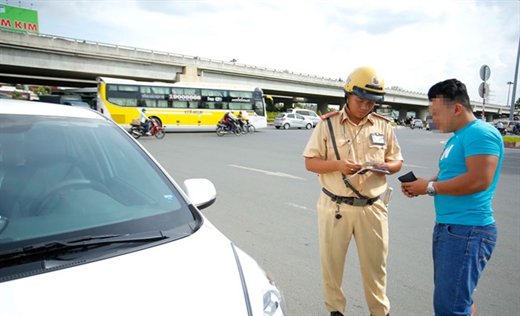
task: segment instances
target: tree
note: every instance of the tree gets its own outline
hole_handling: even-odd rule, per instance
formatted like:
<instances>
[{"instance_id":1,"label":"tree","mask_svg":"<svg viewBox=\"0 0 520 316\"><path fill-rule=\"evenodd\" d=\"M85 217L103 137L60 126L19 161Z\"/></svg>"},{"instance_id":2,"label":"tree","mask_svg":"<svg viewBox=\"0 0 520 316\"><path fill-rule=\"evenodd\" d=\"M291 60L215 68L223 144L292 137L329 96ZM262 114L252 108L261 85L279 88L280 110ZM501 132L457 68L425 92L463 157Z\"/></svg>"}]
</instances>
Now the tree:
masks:
<instances>
[{"instance_id":1,"label":"tree","mask_svg":"<svg viewBox=\"0 0 520 316\"><path fill-rule=\"evenodd\" d=\"M50 94L50 87L46 86L39 86L35 88L31 87L30 86L30 90L31 90L38 95L46 95Z\"/></svg>"},{"instance_id":2,"label":"tree","mask_svg":"<svg viewBox=\"0 0 520 316\"><path fill-rule=\"evenodd\" d=\"M21 99L21 93L15 90L16 91L13 91L11 95L12 99L18 100L16 99Z\"/></svg>"},{"instance_id":3,"label":"tree","mask_svg":"<svg viewBox=\"0 0 520 316\"><path fill-rule=\"evenodd\" d=\"M516 102L514 107L516 108L514 109L520 109L520 98L518 98Z\"/></svg>"}]
</instances>

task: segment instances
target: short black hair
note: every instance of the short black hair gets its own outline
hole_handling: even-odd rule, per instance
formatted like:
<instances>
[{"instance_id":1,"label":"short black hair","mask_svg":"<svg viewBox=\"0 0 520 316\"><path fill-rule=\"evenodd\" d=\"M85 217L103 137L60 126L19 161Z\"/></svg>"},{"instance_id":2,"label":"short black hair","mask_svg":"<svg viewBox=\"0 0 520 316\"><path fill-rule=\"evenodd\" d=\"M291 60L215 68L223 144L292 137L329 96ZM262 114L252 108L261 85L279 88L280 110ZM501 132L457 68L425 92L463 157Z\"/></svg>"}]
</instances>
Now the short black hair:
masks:
<instances>
[{"instance_id":1,"label":"short black hair","mask_svg":"<svg viewBox=\"0 0 520 316\"><path fill-rule=\"evenodd\" d=\"M455 103L459 103L465 107L468 110L472 112L473 111L467 91L465 84L456 79L450 79L437 83L430 88L428 92L428 96L429 102L436 98L441 98L446 101L453 104Z\"/></svg>"}]
</instances>

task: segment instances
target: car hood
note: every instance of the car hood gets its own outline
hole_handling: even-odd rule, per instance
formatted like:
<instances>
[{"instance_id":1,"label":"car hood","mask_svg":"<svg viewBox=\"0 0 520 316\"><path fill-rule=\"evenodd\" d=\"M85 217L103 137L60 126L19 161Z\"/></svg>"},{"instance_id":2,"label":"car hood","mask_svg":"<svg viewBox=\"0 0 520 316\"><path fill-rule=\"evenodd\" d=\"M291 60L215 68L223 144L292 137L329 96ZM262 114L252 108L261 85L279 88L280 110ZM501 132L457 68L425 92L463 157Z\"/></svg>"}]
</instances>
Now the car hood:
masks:
<instances>
[{"instance_id":1,"label":"car hood","mask_svg":"<svg viewBox=\"0 0 520 316\"><path fill-rule=\"evenodd\" d=\"M0 283L0 315L6 315L130 315L247 315L246 300L232 243L213 226L204 225L199 231L189 237L150 248L94 262L6 282ZM245 273L251 272L251 258L238 250L246 262L242 262ZM263 274L257 265L255 274Z\"/></svg>"}]
</instances>

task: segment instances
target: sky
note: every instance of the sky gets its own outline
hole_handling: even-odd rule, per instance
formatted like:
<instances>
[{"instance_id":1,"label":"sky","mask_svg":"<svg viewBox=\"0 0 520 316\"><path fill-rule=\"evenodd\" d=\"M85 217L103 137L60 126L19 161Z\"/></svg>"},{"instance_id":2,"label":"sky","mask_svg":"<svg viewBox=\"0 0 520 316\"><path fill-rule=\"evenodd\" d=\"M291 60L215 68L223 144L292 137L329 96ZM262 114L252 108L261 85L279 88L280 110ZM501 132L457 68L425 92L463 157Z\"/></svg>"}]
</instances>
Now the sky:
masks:
<instances>
[{"instance_id":1,"label":"sky","mask_svg":"<svg viewBox=\"0 0 520 316\"><path fill-rule=\"evenodd\" d=\"M322 77L345 80L353 69L362 66L372 66L384 77L386 87L396 86L409 91L426 93L433 84L454 77L466 84L471 100L482 101L477 89L482 82L479 74L482 66L487 65L492 72L488 82L491 91L486 103L504 105L511 100L514 87L507 82L520 81L514 78L520 42L520 0L348 0L332 1L278 0L274 1L190 0L123 0L119 1L105 0L48 0L18 1L0 0L0 3L38 10L40 33L115 45L119 45L222 61L237 60L237 64L282 70ZM520 83L516 90L516 99L520 98Z\"/></svg>"}]
</instances>

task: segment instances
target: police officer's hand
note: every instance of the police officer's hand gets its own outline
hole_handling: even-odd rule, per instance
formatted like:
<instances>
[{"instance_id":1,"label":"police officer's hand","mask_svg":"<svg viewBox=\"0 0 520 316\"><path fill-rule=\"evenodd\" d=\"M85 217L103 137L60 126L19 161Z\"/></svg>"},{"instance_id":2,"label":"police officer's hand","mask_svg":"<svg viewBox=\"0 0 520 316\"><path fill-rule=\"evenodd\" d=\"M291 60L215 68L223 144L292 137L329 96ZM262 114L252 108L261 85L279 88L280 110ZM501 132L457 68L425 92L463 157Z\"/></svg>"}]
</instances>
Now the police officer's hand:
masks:
<instances>
[{"instance_id":1,"label":"police officer's hand","mask_svg":"<svg viewBox=\"0 0 520 316\"><path fill-rule=\"evenodd\" d=\"M378 165L374 165L373 168L384 169L389 170L390 168L390 166L386 163L382 163ZM380 172L376 170L372 170L371 172L375 175L379 176L381 177L386 175L386 173Z\"/></svg>"},{"instance_id":2,"label":"police officer's hand","mask_svg":"<svg viewBox=\"0 0 520 316\"><path fill-rule=\"evenodd\" d=\"M410 198L426 194L426 188L428 184L428 180L421 178L419 178L415 181L409 182L405 182L401 183L401 185L402 193L406 196Z\"/></svg>"},{"instance_id":3,"label":"police officer's hand","mask_svg":"<svg viewBox=\"0 0 520 316\"><path fill-rule=\"evenodd\" d=\"M345 162L341 165L341 169L339 171L346 175L350 175L354 174L360 170L362 169L361 165L357 164L352 160L348 159L344 160L341 161Z\"/></svg>"}]
</instances>

